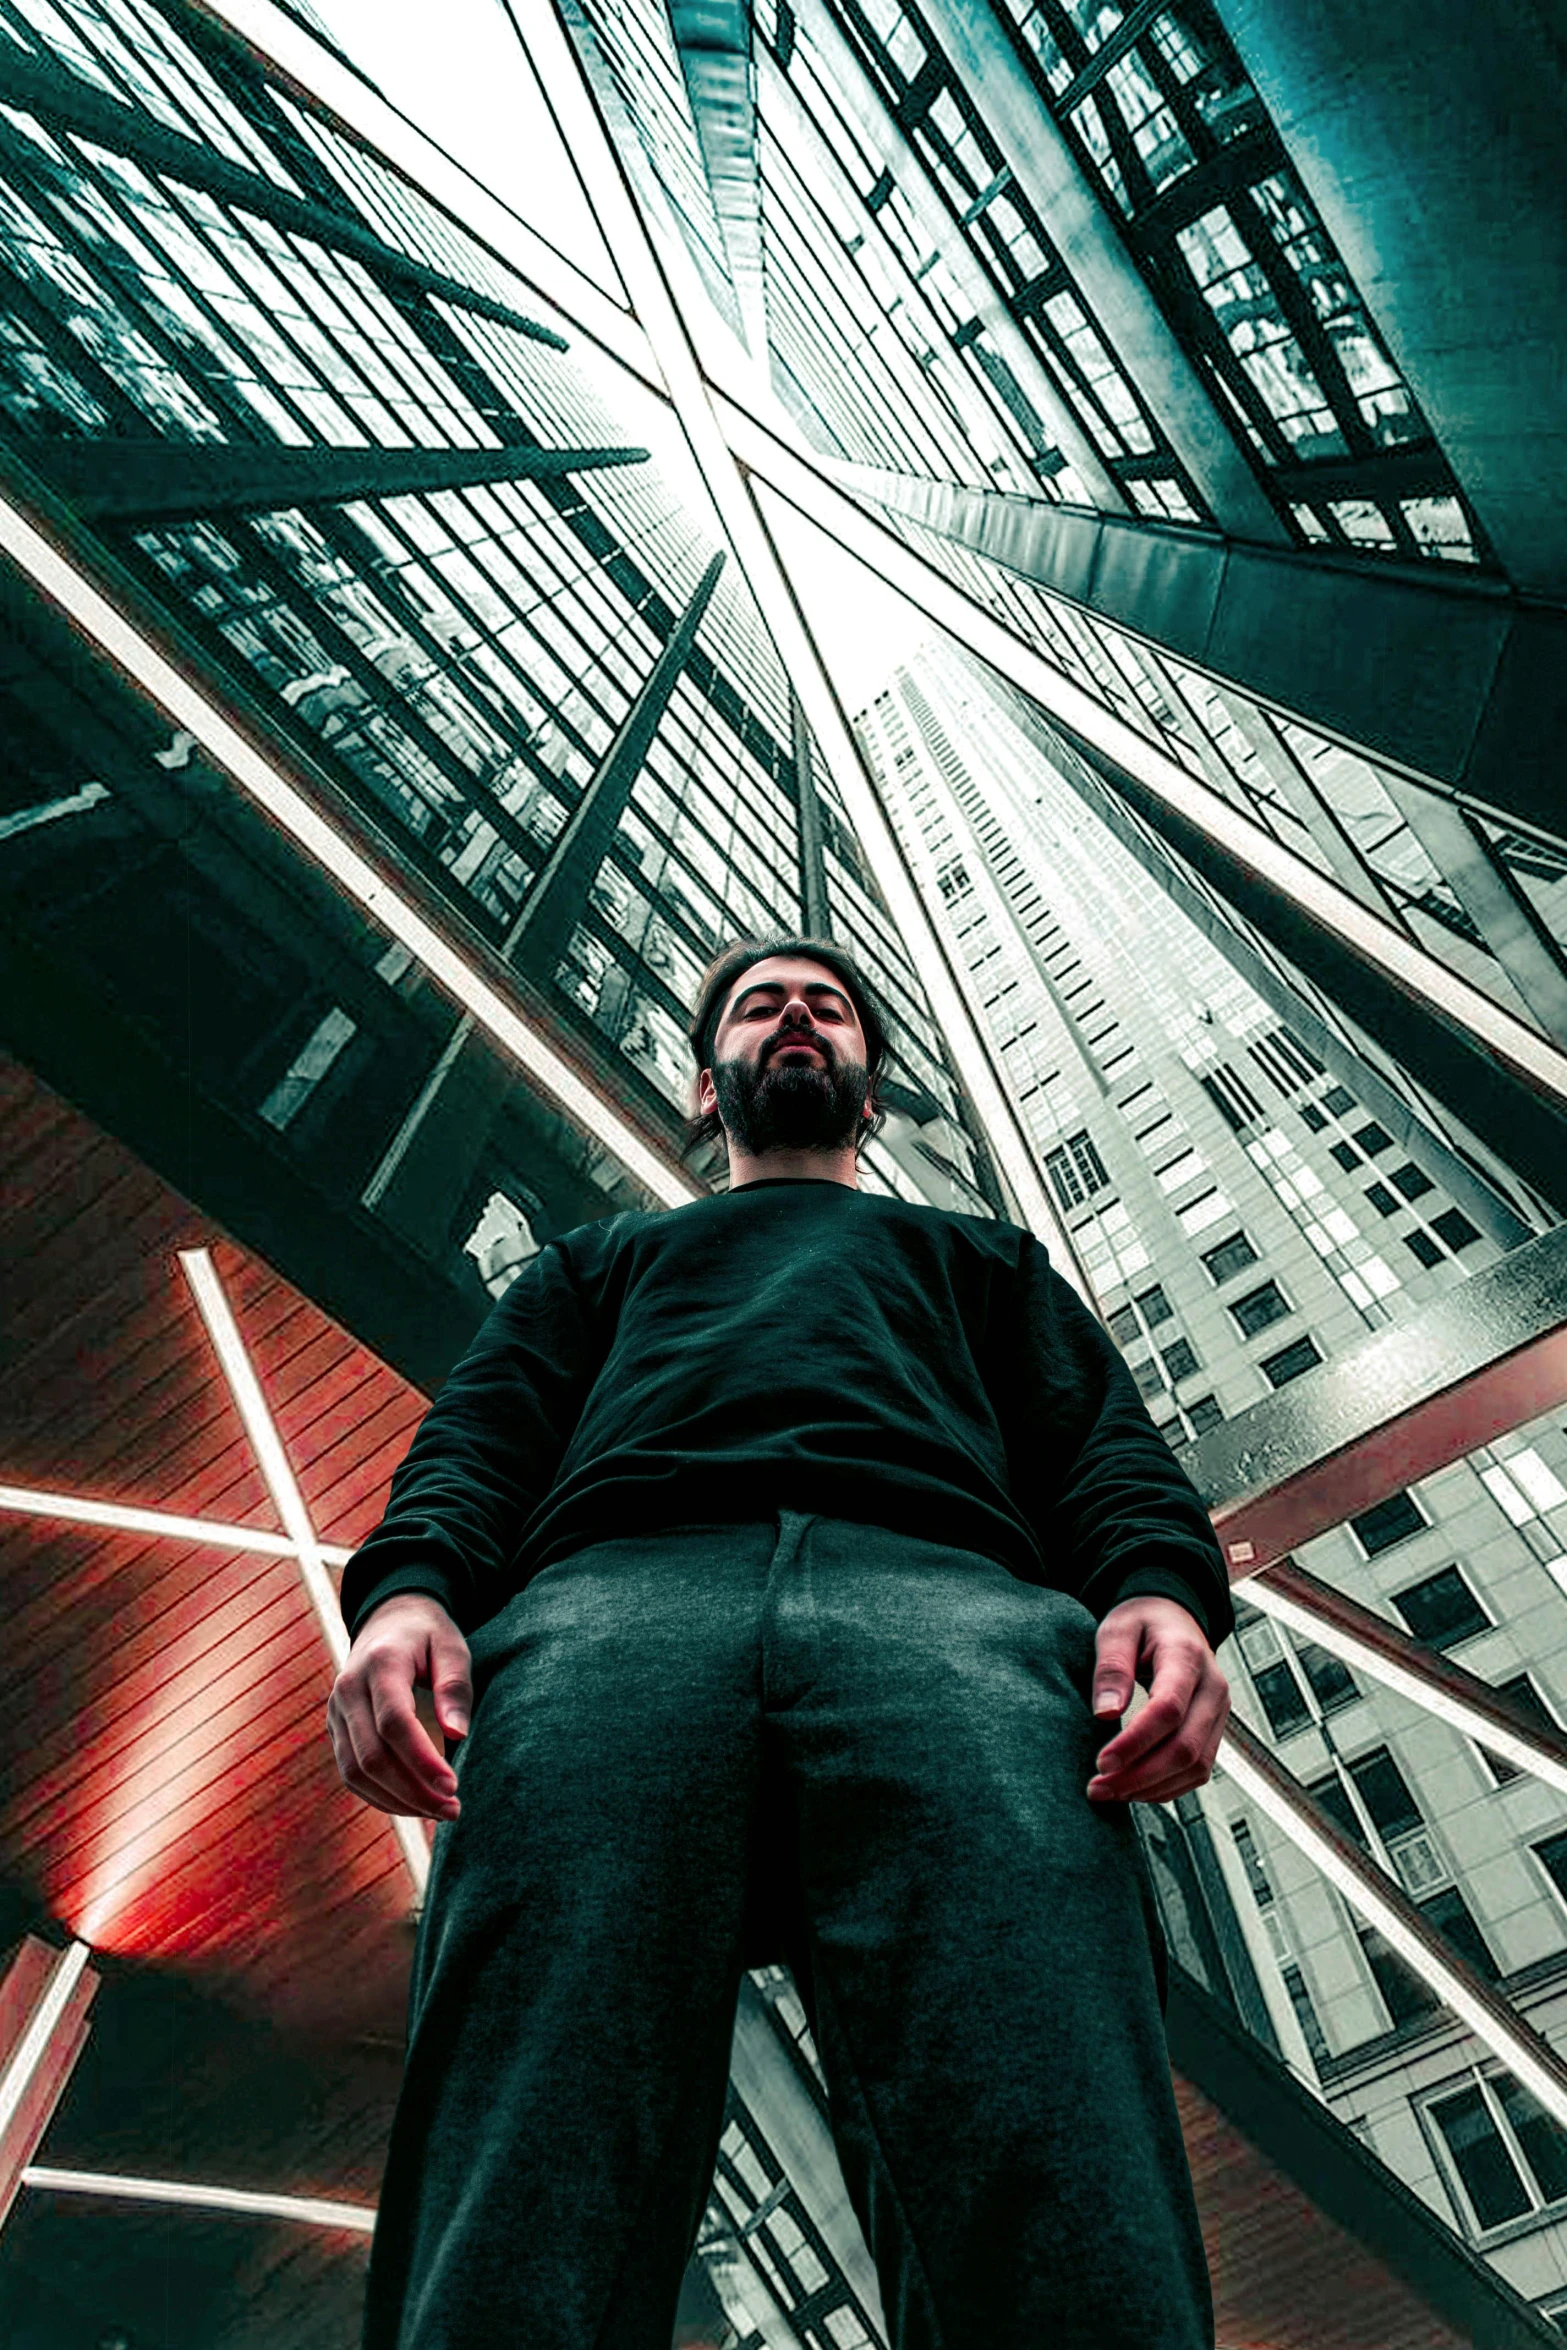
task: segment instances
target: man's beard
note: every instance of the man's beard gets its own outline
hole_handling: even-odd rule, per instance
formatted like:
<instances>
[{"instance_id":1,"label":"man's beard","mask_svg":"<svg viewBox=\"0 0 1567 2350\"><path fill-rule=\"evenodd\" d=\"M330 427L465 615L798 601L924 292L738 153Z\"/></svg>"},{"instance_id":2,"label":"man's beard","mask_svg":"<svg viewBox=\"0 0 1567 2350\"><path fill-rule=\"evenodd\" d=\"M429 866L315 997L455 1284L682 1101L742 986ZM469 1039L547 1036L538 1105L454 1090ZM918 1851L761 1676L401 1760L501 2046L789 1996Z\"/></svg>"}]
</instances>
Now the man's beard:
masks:
<instances>
[{"instance_id":1,"label":"man's beard","mask_svg":"<svg viewBox=\"0 0 1567 2350\"><path fill-rule=\"evenodd\" d=\"M737 1059L713 1063L712 1072L719 1116L728 1135L745 1153L754 1156L773 1148L836 1150L856 1138L869 1081L866 1065L849 1062L835 1065L825 1046L817 1046L824 1056L820 1064L797 1059L779 1063L776 1050L759 1065Z\"/></svg>"}]
</instances>

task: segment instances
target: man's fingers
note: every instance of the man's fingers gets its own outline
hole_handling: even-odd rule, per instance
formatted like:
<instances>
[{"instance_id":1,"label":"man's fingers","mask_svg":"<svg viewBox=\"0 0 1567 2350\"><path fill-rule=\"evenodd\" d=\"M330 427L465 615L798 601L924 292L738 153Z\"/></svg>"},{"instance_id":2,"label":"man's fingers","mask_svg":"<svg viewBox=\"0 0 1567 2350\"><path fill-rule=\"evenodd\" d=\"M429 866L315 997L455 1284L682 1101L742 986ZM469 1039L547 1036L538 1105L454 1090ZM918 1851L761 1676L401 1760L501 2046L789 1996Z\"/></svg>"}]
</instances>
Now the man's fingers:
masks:
<instances>
[{"instance_id":1,"label":"man's fingers","mask_svg":"<svg viewBox=\"0 0 1567 2350\"><path fill-rule=\"evenodd\" d=\"M429 1665L431 1689L437 1721L443 1733L452 1739L466 1736L472 1712L471 1658L466 1642L459 1637L438 1633L431 1637Z\"/></svg>"},{"instance_id":2,"label":"man's fingers","mask_svg":"<svg viewBox=\"0 0 1567 2350\"><path fill-rule=\"evenodd\" d=\"M339 1727L351 1753L348 1768L339 1753L339 1765L346 1784L365 1801L400 1816L456 1816L456 1776L430 1742L413 1711L411 1681L399 1707L395 1687L375 1701L374 1685L388 1668L383 1666L362 1676L341 1678L334 1696ZM418 1743L407 1735L410 1724Z\"/></svg>"},{"instance_id":3,"label":"man's fingers","mask_svg":"<svg viewBox=\"0 0 1567 2350\"><path fill-rule=\"evenodd\" d=\"M1122 1713L1130 1701L1136 1686L1136 1673L1141 1647L1141 1630L1135 1622L1116 1623L1112 1618L1100 1627L1096 1643L1096 1658L1093 1682L1093 1710L1096 1717Z\"/></svg>"},{"instance_id":4,"label":"man's fingers","mask_svg":"<svg viewBox=\"0 0 1567 2350\"><path fill-rule=\"evenodd\" d=\"M334 1694L337 1713L329 1716L340 1774L350 1791L372 1807L401 1816L425 1807L412 1801L408 1791L397 1782L386 1767L391 1759L380 1743L368 1704L362 1692L344 1692L341 1687Z\"/></svg>"},{"instance_id":5,"label":"man's fingers","mask_svg":"<svg viewBox=\"0 0 1567 2350\"><path fill-rule=\"evenodd\" d=\"M1231 1707L1227 1683L1216 1673L1208 1677L1189 1708L1167 1735L1139 1756L1117 1766L1099 1768L1089 1790L1095 1800L1162 1800L1207 1782Z\"/></svg>"},{"instance_id":6,"label":"man's fingers","mask_svg":"<svg viewBox=\"0 0 1567 2350\"><path fill-rule=\"evenodd\" d=\"M413 1683L404 1668L389 1660L383 1664L373 1664L367 1677L370 1709L379 1738L401 1768L400 1775L432 1795L443 1796L455 1789L455 1775L424 1729L413 1703Z\"/></svg>"},{"instance_id":7,"label":"man's fingers","mask_svg":"<svg viewBox=\"0 0 1567 2350\"><path fill-rule=\"evenodd\" d=\"M1204 1676L1207 1653L1186 1647L1168 1648L1157 1660L1148 1700L1135 1719L1111 1739L1096 1757L1096 1767L1103 1771L1122 1770L1165 1739L1185 1719Z\"/></svg>"}]
</instances>

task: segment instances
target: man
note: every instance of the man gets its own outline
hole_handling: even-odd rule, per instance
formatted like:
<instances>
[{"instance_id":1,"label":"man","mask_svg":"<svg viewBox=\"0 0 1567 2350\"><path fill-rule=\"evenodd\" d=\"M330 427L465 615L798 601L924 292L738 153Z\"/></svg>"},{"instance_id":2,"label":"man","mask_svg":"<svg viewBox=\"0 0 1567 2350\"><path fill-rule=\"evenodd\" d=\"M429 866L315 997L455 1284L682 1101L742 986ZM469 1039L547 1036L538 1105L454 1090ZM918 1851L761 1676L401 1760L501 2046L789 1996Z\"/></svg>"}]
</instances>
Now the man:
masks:
<instances>
[{"instance_id":1,"label":"man","mask_svg":"<svg viewBox=\"0 0 1567 2350\"><path fill-rule=\"evenodd\" d=\"M700 1128L725 1135L731 1187L671 1213L618 1215L546 1243L502 1299L417 1433L381 1524L347 1566L341 1598L353 1645L328 1711L341 1776L369 1804L440 1821L413 1964L408 2053L370 2261L365 2350L664 2350L714 2167L741 1970L785 1956L795 1971L822 2054L842 2168L876 2262L895 2350L1212 2350L1210 2290L1162 2033L1165 1953L1129 1802L1166 1800L1207 1780L1230 1701L1212 1652L1233 1622L1213 1529L1102 1326L1018 1227L909 1204L859 1187L856 1151L874 1127L885 1037L871 990L836 945L803 937L740 941L710 967L692 1021ZM454 1770L419 1727L411 1691L427 1683ZM1141 1679L1149 1701L1105 1744Z\"/></svg>"}]
</instances>

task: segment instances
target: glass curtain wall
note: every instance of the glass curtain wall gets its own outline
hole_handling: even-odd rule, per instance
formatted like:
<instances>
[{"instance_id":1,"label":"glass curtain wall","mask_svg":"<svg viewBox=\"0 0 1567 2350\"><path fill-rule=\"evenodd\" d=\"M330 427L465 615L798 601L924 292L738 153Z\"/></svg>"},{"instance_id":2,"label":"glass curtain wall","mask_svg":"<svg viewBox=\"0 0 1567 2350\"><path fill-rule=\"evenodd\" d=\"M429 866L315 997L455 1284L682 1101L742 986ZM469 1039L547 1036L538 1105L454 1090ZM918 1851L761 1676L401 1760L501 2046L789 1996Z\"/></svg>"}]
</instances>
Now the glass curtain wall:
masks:
<instances>
[{"instance_id":1,"label":"glass curtain wall","mask_svg":"<svg viewBox=\"0 0 1567 2350\"><path fill-rule=\"evenodd\" d=\"M0 120L5 315L0 413L16 457L62 494L155 610L168 613L219 674L236 680L471 929L502 954L673 1145L688 1092L685 1010L707 957L736 932L799 928L803 918L798 772L790 691L764 627L657 406L595 358L494 255L387 165L175 8L21 0L0 9L19 98ZM840 807L823 795L828 916L835 928L866 938L894 1013L894 1077L910 1101L948 1122L956 1178L981 1213L998 1201L923 998ZM169 499L157 459L173 445L244 452L257 493ZM888 1150L873 1148L870 1181L907 1191L915 1179ZM491 460L448 488L457 451ZM326 451L338 453L333 495L314 489Z\"/></svg>"}]
</instances>

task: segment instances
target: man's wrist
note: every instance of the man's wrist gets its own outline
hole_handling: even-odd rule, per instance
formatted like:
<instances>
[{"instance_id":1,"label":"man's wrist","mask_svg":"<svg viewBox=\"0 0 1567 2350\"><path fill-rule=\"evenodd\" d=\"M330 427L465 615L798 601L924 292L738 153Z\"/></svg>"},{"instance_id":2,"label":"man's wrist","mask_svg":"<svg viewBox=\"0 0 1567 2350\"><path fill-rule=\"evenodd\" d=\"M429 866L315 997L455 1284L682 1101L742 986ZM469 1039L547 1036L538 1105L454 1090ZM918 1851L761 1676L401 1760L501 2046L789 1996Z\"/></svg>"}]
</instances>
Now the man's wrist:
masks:
<instances>
[{"instance_id":1,"label":"man's wrist","mask_svg":"<svg viewBox=\"0 0 1567 2350\"><path fill-rule=\"evenodd\" d=\"M1100 1623L1116 1608L1131 1599L1153 1597L1171 1599L1193 1617L1210 1649L1214 1647L1212 1620L1201 1595L1178 1571L1162 1564L1151 1564L1130 1569L1097 1612Z\"/></svg>"},{"instance_id":2,"label":"man's wrist","mask_svg":"<svg viewBox=\"0 0 1567 2350\"><path fill-rule=\"evenodd\" d=\"M422 1595L436 1601L459 1630L463 1629L458 1612L457 1596L438 1568L409 1565L390 1572L356 1601L351 1620L346 1618L351 1642L356 1639L372 1615L390 1599L402 1596Z\"/></svg>"}]
</instances>

